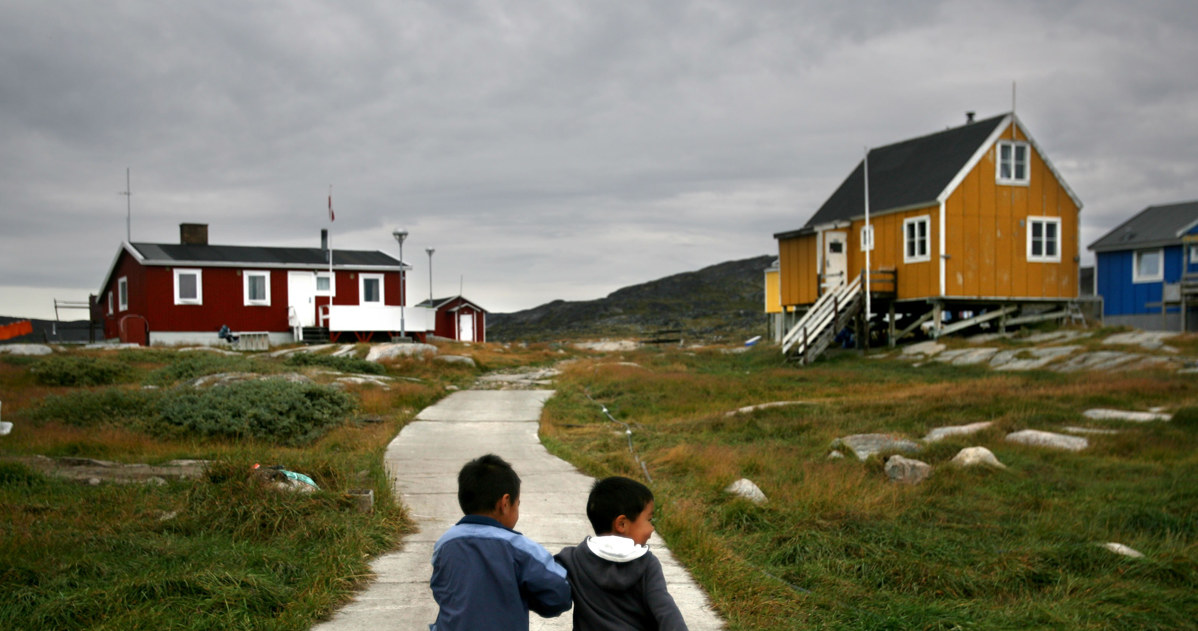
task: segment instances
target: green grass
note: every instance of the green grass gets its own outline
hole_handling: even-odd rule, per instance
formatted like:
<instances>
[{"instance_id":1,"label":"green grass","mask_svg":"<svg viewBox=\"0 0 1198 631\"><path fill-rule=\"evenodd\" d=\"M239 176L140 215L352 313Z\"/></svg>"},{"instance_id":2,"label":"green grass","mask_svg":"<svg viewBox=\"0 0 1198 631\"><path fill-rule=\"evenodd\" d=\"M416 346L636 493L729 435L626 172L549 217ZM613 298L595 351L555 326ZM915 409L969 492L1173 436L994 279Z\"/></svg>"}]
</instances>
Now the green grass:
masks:
<instances>
[{"instance_id":1,"label":"green grass","mask_svg":"<svg viewBox=\"0 0 1198 631\"><path fill-rule=\"evenodd\" d=\"M619 474L642 477L624 438L600 412L600 405L633 427L637 455L647 463L659 501L659 529L711 595L732 629L1194 629L1198 600L1198 380L1167 372L1057 374L1048 372L1011 373L844 355L804 368L781 365L775 349L763 348L737 354L651 350L624 354L619 364L610 357L573 365L558 383L558 396L548 402L543 434L551 449L596 476ZM932 478L916 487L888 483L880 458L827 460L833 439L852 433L887 432L918 439L935 426L993 421L991 429L927 446L917 457L935 466ZM1115 436L1090 436L1091 447L1082 453L1061 453L1005 443L1007 432L1027 428L1058 430L1066 424L1125 429ZM1080 414L1091 406L1142 409L1160 405L1178 413L1175 421L1148 425L1088 422ZM1002 471L956 469L947 463L963 446L987 445L1009 468ZM762 507L728 496L721 489L739 477L750 477L771 499ZM807 403L728 416L736 408L775 400ZM1142 560L1115 555L1098 544L1119 541L1146 554Z\"/></svg>"},{"instance_id":2,"label":"green grass","mask_svg":"<svg viewBox=\"0 0 1198 631\"><path fill-rule=\"evenodd\" d=\"M272 373L301 371L320 382L333 378L318 372L327 365L308 366L262 356L231 356L149 349L68 354L0 362L0 394L4 401L4 418L16 427L0 444L0 613L0 629L307 629L334 610L368 579L369 559L395 547L412 527L382 465L386 445L412 416L447 393L449 384L466 383L478 373L467 368L426 360L408 360L370 369L394 378L388 388L264 380L197 389L186 383L198 376L227 372ZM81 457L154 464L180 458L212 461L203 478L155 485L103 483L95 487L48 475L5 457L33 455ZM251 472L254 464L279 466L311 476L321 489L311 495L277 491ZM357 513L348 490L372 488L375 512ZM42 378L47 374L74 376L119 374L119 378L93 380ZM530 351L526 361L539 362L544 354Z\"/></svg>"},{"instance_id":3,"label":"green grass","mask_svg":"<svg viewBox=\"0 0 1198 631\"><path fill-rule=\"evenodd\" d=\"M99 355L123 367L108 385L68 386L41 380L35 370L46 358L4 358L0 365L4 415L17 429L0 443L0 456L39 453L157 464L173 458L204 458L216 463L202 479L162 485L79 485L0 459L0 595L0 628L77 629L173 628L308 629L364 583L369 558L394 547L410 526L381 465L385 446L411 417L455 387L467 387L483 370L548 365L567 358L540 430L546 445L590 474L643 476L622 430L601 408L632 428L636 455L646 463L658 501L657 526L709 595L731 629L1194 629L1198 608L1198 379L1165 371L1060 374L1044 371L1017 373L836 354L807 368L782 363L774 347L739 352L666 348L607 354L567 351L555 346L448 345L442 353L472 355L479 367L403 357L381 365L390 387L349 386L354 405L305 421L292 411L305 388L290 390L270 418L293 417L299 429L318 430L303 447L275 433L153 432L151 422L167 406L186 408L190 420L228 402L252 402L230 418L256 414L276 394L212 388L223 401L205 401L186 382L217 372L303 372L328 388L324 361L174 353L153 349ZM887 432L918 439L935 426L992 421L991 429L927 446L917 457L934 466L932 477L917 487L888 483L881 458L827 460L833 439L852 433ZM1062 453L1005 443L1006 432L1027 428L1058 430L1065 424L1124 429L1120 435L1090 435L1091 447L1080 453ZM283 466L312 476L322 490L309 496L264 488L250 472L254 463ZM1084 420L1080 413L1090 407L1145 409L1161 405L1176 414L1170 423L1128 424ZM953 468L947 464L960 448L984 444L1009 468L999 471ZM721 489L742 476L752 479L771 499L762 507L726 495ZM346 490L373 488L377 512L366 516L353 511ZM1097 544L1117 541L1145 553L1143 560L1117 556ZM803 403L728 415L738 408L777 400ZM87 360L70 360L65 373L93 373ZM1198 348L1193 335L1174 344L1186 353Z\"/></svg>"}]
</instances>

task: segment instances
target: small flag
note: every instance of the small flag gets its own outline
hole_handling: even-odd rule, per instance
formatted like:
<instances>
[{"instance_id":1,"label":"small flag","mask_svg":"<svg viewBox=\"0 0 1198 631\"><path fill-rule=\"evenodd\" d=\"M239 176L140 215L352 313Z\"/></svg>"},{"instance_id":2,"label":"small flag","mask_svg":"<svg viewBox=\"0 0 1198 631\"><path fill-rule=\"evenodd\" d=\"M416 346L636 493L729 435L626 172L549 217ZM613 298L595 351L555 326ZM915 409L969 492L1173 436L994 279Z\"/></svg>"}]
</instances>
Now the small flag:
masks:
<instances>
[{"instance_id":1,"label":"small flag","mask_svg":"<svg viewBox=\"0 0 1198 631\"><path fill-rule=\"evenodd\" d=\"M330 187L328 201L328 206L330 223L335 220L335 214L333 208L331 194L331 184Z\"/></svg>"}]
</instances>

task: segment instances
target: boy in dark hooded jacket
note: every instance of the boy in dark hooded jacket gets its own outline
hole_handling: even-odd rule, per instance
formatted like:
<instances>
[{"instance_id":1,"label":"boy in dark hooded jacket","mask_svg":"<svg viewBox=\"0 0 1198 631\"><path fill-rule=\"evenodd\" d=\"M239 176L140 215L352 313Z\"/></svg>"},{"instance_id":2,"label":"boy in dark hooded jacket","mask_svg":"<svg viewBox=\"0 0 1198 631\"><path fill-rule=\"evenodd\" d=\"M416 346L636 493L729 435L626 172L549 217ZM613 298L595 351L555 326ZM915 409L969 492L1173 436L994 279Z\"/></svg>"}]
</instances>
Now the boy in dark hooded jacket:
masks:
<instances>
[{"instance_id":1,"label":"boy in dark hooded jacket","mask_svg":"<svg viewBox=\"0 0 1198 631\"><path fill-rule=\"evenodd\" d=\"M687 631L685 621L667 589L660 561L650 552L646 543L654 531L651 521L654 508L653 495L649 489L637 481L622 477L610 477L594 483L585 510L597 536L586 538L579 546L564 548L555 558L567 571L573 594L575 631L617 631L638 630Z\"/></svg>"}]
</instances>

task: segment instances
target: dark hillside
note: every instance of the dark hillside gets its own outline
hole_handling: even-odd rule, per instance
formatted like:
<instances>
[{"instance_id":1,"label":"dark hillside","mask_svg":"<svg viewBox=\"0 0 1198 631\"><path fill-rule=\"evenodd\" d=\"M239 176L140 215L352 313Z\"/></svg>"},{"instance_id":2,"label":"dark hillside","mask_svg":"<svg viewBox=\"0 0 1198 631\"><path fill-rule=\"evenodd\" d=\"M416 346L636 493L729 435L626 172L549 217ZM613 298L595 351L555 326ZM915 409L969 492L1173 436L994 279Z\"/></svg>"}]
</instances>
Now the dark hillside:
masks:
<instances>
[{"instance_id":1,"label":"dark hillside","mask_svg":"<svg viewBox=\"0 0 1198 631\"><path fill-rule=\"evenodd\" d=\"M620 289L601 299L570 302L558 300L527 310L505 314L488 314L487 336L490 341L548 341L602 337L649 339L660 329L681 329L684 341L741 341L766 332L766 318L764 312L764 271L776 257L767 255L736 261L732 261Z\"/></svg>"}]
</instances>

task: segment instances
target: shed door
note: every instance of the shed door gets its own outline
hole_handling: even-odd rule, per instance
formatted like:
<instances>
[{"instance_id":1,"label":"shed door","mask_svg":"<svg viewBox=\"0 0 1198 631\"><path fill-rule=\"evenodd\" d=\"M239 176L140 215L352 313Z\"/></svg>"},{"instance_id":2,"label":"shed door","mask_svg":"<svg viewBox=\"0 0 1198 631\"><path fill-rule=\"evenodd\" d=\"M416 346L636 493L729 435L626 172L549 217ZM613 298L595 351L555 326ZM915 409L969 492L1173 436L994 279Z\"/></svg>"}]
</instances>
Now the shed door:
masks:
<instances>
[{"instance_id":1,"label":"shed door","mask_svg":"<svg viewBox=\"0 0 1198 631\"><path fill-rule=\"evenodd\" d=\"M313 327L316 323L316 309L315 304L316 290L316 276L313 272L307 271L302 272L292 271L288 273L288 305L295 311L301 327Z\"/></svg>"},{"instance_id":2,"label":"shed door","mask_svg":"<svg viewBox=\"0 0 1198 631\"><path fill-rule=\"evenodd\" d=\"M463 311L458 314L458 337L459 341L464 341L471 342L475 340L474 329L474 316L473 312Z\"/></svg>"},{"instance_id":3,"label":"shed door","mask_svg":"<svg viewBox=\"0 0 1198 631\"><path fill-rule=\"evenodd\" d=\"M824 233L824 247L823 258L824 262L823 289L829 290L846 284L847 268L847 233L843 231L830 231Z\"/></svg>"}]
</instances>

